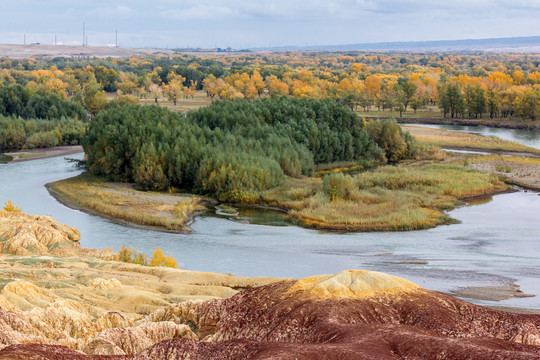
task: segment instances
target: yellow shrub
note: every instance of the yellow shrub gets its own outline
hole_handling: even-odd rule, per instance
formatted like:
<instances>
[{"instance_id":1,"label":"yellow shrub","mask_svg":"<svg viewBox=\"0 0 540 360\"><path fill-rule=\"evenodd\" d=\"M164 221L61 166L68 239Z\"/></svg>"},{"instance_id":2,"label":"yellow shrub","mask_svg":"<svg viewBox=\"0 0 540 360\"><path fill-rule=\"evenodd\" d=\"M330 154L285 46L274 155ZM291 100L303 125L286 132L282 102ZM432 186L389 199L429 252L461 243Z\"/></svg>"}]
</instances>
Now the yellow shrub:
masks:
<instances>
[{"instance_id":1,"label":"yellow shrub","mask_svg":"<svg viewBox=\"0 0 540 360\"><path fill-rule=\"evenodd\" d=\"M143 254L131 247L128 248L122 245L118 254L118 261L120 261L128 263L132 263L141 265L146 266L148 265L148 256L144 254Z\"/></svg>"},{"instance_id":2,"label":"yellow shrub","mask_svg":"<svg viewBox=\"0 0 540 360\"><path fill-rule=\"evenodd\" d=\"M149 266L155 267L162 266L176 268L177 263L175 259L169 255L165 256L162 249L156 248L154 251L152 258L151 258Z\"/></svg>"},{"instance_id":3,"label":"yellow shrub","mask_svg":"<svg viewBox=\"0 0 540 360\"><path fill-rule=\"evenodd\" d=\"M10 212L21 212L21 209L14 205L11 201L11 200L6 201L8 202L4 202L4 210Z\"/></svg>"}]
</instances>

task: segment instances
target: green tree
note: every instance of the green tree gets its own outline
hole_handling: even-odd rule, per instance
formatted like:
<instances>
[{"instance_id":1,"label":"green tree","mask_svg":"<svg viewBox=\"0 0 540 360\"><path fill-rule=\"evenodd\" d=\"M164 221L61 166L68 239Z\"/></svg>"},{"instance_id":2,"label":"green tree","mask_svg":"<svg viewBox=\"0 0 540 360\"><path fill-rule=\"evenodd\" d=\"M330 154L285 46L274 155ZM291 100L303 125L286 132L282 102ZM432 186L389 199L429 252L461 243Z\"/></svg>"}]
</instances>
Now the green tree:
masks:
<instances>
[{"instance_id":1,"label":"green tree","mask_svg":"<svg viewBox=\"0 0 540 360\"><path fill-rule=\"evenodd\" d=\"M439 106L443 113L445 118L448 113L451 113L451 118L457 117L459 114L463 114L465 105L462 92L460 83L455 81L447 81L439 86Z\"/></svg>"}]
</instances>

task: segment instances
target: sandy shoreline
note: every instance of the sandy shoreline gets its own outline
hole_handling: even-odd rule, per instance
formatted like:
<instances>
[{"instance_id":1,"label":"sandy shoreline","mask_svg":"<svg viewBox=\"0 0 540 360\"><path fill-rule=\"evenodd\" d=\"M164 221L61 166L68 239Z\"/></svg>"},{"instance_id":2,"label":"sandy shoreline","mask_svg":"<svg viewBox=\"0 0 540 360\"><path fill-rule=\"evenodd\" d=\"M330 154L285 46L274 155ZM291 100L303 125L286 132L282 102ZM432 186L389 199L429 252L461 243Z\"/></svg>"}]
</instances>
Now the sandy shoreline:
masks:
<instances>
[{"instance_id":1,"label":"sandy shoreline","mask_svg":"<svg viewBox=\"0 0 540 360\"><path fill-rule=\"evenodd\" d=\"M78 145L74 145L70 146L61 146L50 148L45 148L3 153L2 155L8 156L13 158L9 163L21 162L54 157L61 156L71 155L83 152L82 146Z\"/></svg>"}]
</instances>

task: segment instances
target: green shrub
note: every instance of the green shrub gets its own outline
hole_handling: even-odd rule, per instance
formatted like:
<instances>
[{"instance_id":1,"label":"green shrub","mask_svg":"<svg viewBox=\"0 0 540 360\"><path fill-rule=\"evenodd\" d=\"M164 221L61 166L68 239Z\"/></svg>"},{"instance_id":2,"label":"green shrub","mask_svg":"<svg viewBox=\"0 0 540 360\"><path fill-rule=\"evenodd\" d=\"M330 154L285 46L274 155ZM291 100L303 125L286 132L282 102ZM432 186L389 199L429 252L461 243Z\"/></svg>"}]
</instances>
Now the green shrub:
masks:
<instances>
[{"instance_id":1,"label":"green shrub","mask_svg":"<svg viewBox=\"0 0 540 360\"><path fill-rule=\"evenodd\" d=\"M323 179L323 191L328 195L331 200L342 199L350 199L354 191L357 190L353 177L349 176L342 173L336 173L327 175Z\"/></svg>"},{"instance_id":2,"label":"green shrub","mask_svg":"<svg viewBox=\"0 0 540 360\"><path fill-rule=\"evenodd\" d=\"M50 131L46 132L42 132L36 133L27 138L25 143L25 147L29 149L42 148L50 148L58 145L58 137L54 131Z\"/></svg>"},{"instance_id":3,"label":"green shrub","mask_svg":"<svg viewBox=\"0 0 540 360\"><path fill-rule=\"evenodd\" d=\"M414 157L417 149L414 141L411 135L402 131L396 120L392 119L369 121L366 126L366 129L371 139L384 151L385 155L389 162L396 163L403 159L410 157Z\"/></svg>"}]
</instances>

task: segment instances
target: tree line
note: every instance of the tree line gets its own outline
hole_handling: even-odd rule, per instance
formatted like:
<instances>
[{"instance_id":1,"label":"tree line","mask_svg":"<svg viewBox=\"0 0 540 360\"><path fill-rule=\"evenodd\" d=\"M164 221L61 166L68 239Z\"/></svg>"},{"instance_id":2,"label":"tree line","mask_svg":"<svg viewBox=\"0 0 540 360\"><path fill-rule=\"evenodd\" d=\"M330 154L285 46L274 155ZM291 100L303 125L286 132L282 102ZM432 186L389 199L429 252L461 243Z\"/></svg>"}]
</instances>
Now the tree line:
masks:
<instances>
[{"instance_id":1,"label":"tree line","mask_svg":"<svg viewBox=\"0 0 540 360\"><path fill-rule=\"evenodd\" d=\"M540 56L532 54L381 54L355 52L335 53L329 52L287 52L283 53L229 55L225 56L176 54L172 56L122 59L99 59L89 60L56 58L51 60L26 59L22 60L0 59L0 84L21 84L35 93L56 93L62 98L68 98L83 105L94 116L107 105L107 99L115 96L131 103L146 98L159 102L165 98L175 104L182 98L192 98L197 91L204 90L209 98L216 99L279 97L285 95L300 98L332 98L355 110L369 111L375 108L379 111L393 110L402 114L407 111L432 110L438 106L445 116L476 117L486 116L506 118L536 119L540 111Z\"/></svg>"},{"instance_id":2,"label":"tree line","mask_svg":"<svg viewBox=\"0 0 540 360\"><path fill-rule=\"evenodd\" d=\"M8 86L0 86L0 151L54 147L58 145L74 145L79 144L85 130L84 122L88 120L87 112L81 104L63 99L59 94L33 93L26 87L17 84Z\"/></svg>"},{"instance_id":3,"label":"tree line","mask_svg":"<svg viewBox=\"0 0 540 360\"><path fill-rule=\"evenodd\" d=\"M413 154L415 150L414 142L392 121L378 122L376 131L374 123L367 124L355 113L340 103L329 99L298 99L283 97L274 99L217 101L210 106L193 111L184 116L158 106L143 106L127 104L116 104L98 114L89 125L83 144L87 157L87 164L91 173L121 180L134 181L141 189L158 190L180 188L195 192L213 195L223 201L242 202L255 202L257 192L279 185L285 176L310 176L317 164L349 161L379 163L397 161Z\"/></svg>"}]
</instances>

